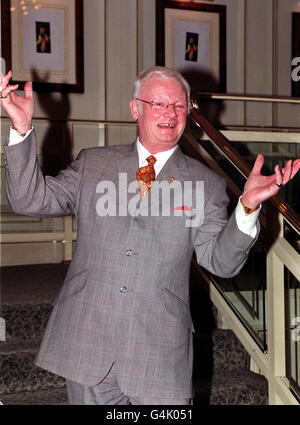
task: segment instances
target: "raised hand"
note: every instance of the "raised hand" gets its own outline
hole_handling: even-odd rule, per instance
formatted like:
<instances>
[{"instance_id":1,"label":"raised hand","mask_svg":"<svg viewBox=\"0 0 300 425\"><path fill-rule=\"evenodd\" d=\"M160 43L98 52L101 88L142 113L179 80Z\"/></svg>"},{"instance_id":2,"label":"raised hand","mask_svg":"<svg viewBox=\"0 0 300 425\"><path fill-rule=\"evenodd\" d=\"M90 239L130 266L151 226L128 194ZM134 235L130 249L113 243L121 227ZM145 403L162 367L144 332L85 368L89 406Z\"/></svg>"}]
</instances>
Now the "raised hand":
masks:
<instances>
[{"instance_id":1,"label":"raised hand","mask_svg":"<svg viewBox=\"0 0 300 425\"><path fill-rule=\"evenodd\" d=\"M260 204L278 193L278 191L294 177L300 168L300 159L294 160L296 161L289 160L284 168L281 169L277 164L274 169L275 173L269 176L264 176L260 173L264 163L264 159L263 155L259 154L256 159L255 163L245 185L242 197L243 202L248 208L255 209Z\"/></svg>"},{"instance_id":2,"label":"raised hand","mask_svg":"<svg viewBox=\"0 0 300 425\"><path fill-rule=\"evenodd\" d=\"M10 85L9 82L12 76L12 72L10 71L4 76L0 72L0 97L1 105L11 120L12 120L13 126L16 129L21 133L25 133L31 128L32 124L32 119L34 112L34 103L32 86L32 82L27 82L24 87L24 97L19 96L15 92L18 88L18 84Z\"/></svg>"}]
</instances>

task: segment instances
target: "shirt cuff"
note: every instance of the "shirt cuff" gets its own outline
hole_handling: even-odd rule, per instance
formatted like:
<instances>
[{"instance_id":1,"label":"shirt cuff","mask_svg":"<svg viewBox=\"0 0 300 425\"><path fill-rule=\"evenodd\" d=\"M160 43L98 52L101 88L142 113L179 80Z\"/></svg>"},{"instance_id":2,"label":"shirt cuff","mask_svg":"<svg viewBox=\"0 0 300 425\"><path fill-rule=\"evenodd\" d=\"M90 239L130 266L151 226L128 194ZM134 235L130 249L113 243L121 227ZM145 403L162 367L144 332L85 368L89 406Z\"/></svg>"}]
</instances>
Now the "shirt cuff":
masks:
<instances>
[{"instance_id":1,"label":"shirt cuff","mask_svg":"<svg viewBox=\"0 0 300 425\"><path fill-rule=\"evenodd\" d=\"M23 137L22 137L11 127L10 126L10 130L9 137L8 146L14 145L19 143L23 141L30 133L33 129L33 128L27 131L26 135Z\"/></svg>"},{"instance_id":2,"label":"shirt cuff","mask_svg":"<svg viewBox=\"0 0 300 425\"><path fill-rule=\"evenodd\" d=\"M246 214L241 203L240 198L242 197L240 197L237 205L235 210L235 214L237 225L240 231L252 237L253 238L255 238L257 233L257 228L256 224L258 219L261 207L261 204L258 210L250 214Z\"/></svg>"}]
</instances>

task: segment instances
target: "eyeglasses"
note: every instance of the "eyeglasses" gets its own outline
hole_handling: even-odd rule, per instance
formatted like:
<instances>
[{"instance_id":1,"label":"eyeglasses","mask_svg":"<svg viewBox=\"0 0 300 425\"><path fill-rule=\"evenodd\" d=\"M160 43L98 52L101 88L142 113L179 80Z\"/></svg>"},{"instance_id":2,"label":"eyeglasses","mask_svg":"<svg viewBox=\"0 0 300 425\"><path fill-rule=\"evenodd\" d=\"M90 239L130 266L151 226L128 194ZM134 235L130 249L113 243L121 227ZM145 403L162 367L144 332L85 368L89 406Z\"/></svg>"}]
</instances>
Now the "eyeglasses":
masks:
<instances>
[{"instance_id":1,"label":"eyeglasses","mask_svg":"<svg viewBox=\"0 0 300 425\"><path fill-rule=\"evenodd\" d=\"M162 101L148 101L138 98L134 98L137 100L146 103L150 105L150 109L154 112L162 113L166 111L169 107L170 106L172 106L177 114L186 114L187 112L188 107L186 102L166 103L168 102Z\"/></svg>"}]
</instances>

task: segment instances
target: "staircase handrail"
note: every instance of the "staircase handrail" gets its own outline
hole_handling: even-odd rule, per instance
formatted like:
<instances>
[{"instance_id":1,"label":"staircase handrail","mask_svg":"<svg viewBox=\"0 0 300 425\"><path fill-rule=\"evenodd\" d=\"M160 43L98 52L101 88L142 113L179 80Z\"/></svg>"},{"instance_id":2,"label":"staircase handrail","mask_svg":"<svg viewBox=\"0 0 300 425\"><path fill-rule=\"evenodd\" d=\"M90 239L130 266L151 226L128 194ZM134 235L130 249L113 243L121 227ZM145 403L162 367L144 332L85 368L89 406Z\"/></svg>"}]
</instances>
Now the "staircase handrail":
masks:
<instances>
[{"instance_id":1,"label":"staircase handrail","mask_svg":"<svg viewBox=\"0 0 300 425\"><path fill-rule=\"evenodd\" d=\"M191 98L191 104L190 117L197 126L201 128L209 136L212 141L233 164L239 171L242 174L247 178L249 175L251 170L248 164L244 159L234 148L225 136L208 121L199 110L197 98L193 95ZM300 216L288 203L282 200L280 196L276 195L266 201L270 204L283 215L284 219L300 234Z\"/></svg>"},{"instance_id":2,"label":"staircase handrail","mask_svg":"<svg viewBox=\"0 0 300 425\"><path fill-rule=\"evenodd\" d=\"M239 101L267 102L276 103L281 103L300 104L300 97L279 96L271 95L256 95L229 93L203 92L205 91L195 91L193 92L199 100L200 98L207 99L213 99Z\"/></svg>"}]
</instances>

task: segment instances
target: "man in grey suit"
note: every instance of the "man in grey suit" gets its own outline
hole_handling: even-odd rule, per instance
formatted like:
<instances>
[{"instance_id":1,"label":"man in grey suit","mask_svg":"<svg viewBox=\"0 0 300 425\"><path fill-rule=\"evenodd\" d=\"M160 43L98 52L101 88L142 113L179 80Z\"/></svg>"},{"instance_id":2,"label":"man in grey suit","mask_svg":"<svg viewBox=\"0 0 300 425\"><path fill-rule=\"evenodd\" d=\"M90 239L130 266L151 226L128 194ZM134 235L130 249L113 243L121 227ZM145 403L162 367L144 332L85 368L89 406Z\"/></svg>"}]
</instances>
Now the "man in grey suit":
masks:
<instances>
[{"instance_id":1,"label":"man in grey suit","mask_svg":"<svg viewBox=\"0 0 300 425\"><path fill-rule=\"evenodd\" d=\"M178 72L166 68L156 67L140 74L135 84L130 106L133 119L138 121L139 137L131 146L83 149L73 163L56 177L43 176L37 163L35 134L32 125L34 106L31 81L26 83L24 98L16 94L17 85L10 85L11 71L1 81L1 104L13 122L9 137L4 148L7 174L7 193L11 206L17 213L34 216L51 217L75 214L78 222L78 232L75 252L62 288L56 299L36 361L37 365L66 378L69 404L189 404L192 396L192 339L193 327L189 307L189 272L192 255L195 250L198 264L217 275L227 277L237 274L243 265L259 231L257 220L260 204L273 195L294 176L300 167L300 161L290 162L281 170L276 165L274 175L267 177L260 175L264 157L258 156L235 211L228 220L226 186L224 180L200 163L184 155L177 144L185 128L189 104L189 85ZM137 174L155 175L155 181L140 183L141 194L129 187L136 179ZM189 181L190 196L179 202L176 190L187 187ZM178 183L168 192L154 189L161 183ZM173 202L167 215L161 212Z\"/></svg>"}]
</instances>

